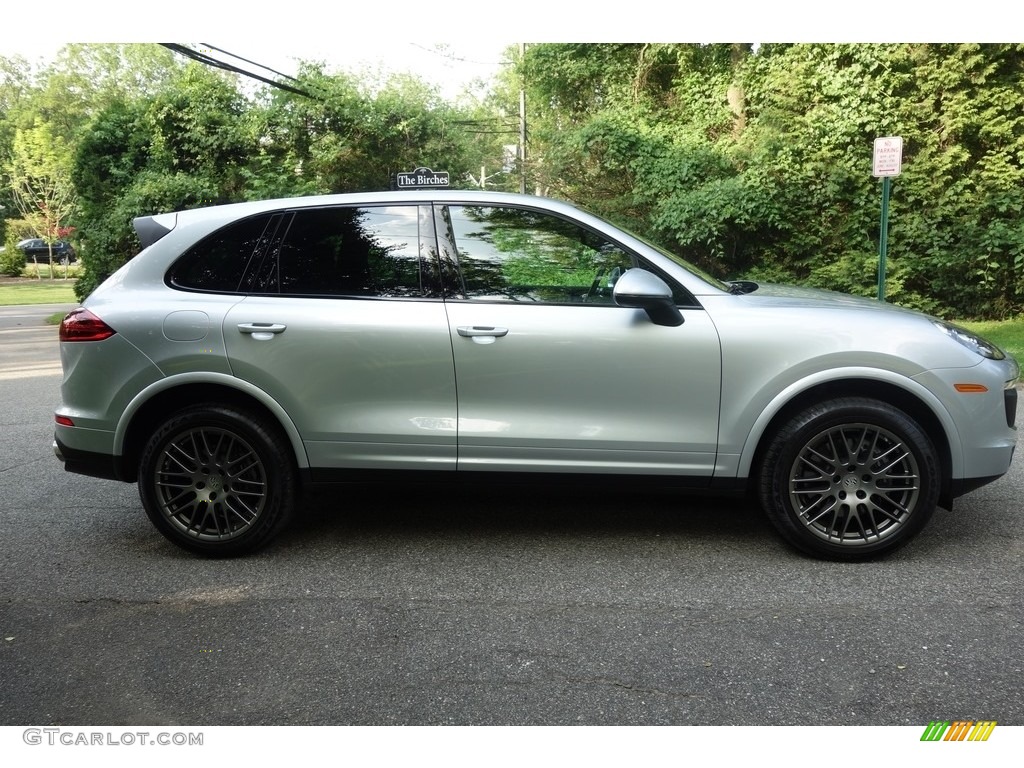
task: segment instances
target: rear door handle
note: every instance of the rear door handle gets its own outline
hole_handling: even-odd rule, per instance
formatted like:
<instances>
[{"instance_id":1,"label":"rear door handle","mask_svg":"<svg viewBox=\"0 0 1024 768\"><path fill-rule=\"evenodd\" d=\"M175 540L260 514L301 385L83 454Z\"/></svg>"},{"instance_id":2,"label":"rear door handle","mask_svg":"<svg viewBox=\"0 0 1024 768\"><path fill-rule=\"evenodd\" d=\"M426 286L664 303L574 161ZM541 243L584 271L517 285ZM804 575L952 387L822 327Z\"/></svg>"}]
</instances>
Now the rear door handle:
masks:
<instances>
[{"instance_id":1,"label":"rear door handle","mask_svg":"<svg viewBox=\"0 0 1024 768\"><path fill-rule=\"evenodd\" d=\"M507 328L484 326L458 326L457 331L460 336L471 338L474 337L502 337L508 334L509 330Z\"/></svg>"},{"instance_id":2,"label":"rear door handle","mask_svg":"<svg viewBox=\"0 0 1024 768\"><path fill-rule=\"evenodd\" d=\"M271 339L274 335L282 333L286 330L287 326L283 324L269 323L257 323L240 323L237 327L240 333L251 335L253 339L263 341Z\"/></svg>"}]
</instances>

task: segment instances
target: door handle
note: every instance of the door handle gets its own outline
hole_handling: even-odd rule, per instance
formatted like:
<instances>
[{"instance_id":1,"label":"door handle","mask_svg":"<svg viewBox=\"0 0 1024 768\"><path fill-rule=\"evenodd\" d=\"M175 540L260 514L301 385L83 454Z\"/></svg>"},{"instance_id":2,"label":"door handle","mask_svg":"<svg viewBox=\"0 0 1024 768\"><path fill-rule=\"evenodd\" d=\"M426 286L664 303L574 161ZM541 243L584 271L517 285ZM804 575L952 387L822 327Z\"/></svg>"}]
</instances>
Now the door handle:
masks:
<instances>
[{"instance_id":1,"label":"door handle","mask_svg":"<svg viewBox=\"0 0 1024 768\"><path fill-rule=\"evenodd\" d=\"M265 341L271 339L274 335L282 333L286 330L287 326L283 324L269 323L240 323L237 327L239 331L244 334L249 334L254 340Z\"/></svg>"},{"instance_id":2,"label":"door handle","mask_svg":"<svg viewBox=\"0 0 1024 768\"><path fill-rule=\"evenodd\" d=\"M508 334L509 329L500 327L482 326L460 326L456 328L459 335L467 338L480 337L502 337Z\"/></svg>"}]
</instances>

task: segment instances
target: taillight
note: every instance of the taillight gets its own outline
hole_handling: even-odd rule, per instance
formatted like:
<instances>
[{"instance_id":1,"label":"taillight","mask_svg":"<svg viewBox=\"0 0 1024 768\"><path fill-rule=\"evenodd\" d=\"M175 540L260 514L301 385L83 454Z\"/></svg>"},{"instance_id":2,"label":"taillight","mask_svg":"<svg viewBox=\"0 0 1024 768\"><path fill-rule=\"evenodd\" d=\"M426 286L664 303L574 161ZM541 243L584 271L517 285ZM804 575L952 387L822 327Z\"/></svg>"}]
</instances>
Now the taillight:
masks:
<instances>
[{"instance_id":1,"label":"taillight","mask_svg":"<svg viewBox=\"0 0 1024 768\"><path fill-rule=\"evenodd\" d=\"M61 342L91 341L101 341L113 336L116 332L97 316L85 308L77 308L65 316L60 325L59 336Z\"/></svg>"}]
</instances>

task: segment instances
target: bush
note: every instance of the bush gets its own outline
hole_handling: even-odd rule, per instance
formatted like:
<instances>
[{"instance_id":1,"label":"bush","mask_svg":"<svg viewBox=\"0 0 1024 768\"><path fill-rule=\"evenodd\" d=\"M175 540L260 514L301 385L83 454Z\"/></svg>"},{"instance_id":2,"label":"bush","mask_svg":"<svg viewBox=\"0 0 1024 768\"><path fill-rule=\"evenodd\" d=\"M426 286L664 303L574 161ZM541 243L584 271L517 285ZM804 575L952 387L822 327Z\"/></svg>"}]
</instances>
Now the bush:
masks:
<instances>
[{"instance_id":1,"label":"bush","mask_svg":"<svg viewBox=\"0 0 1024 768\"><path fill-rule=\"evenodd\" d=\"M4 241L4 250L0 252L0 275L9 276L20 276L25 265L25 259L21 250L17 248L18 237L14 232L9 231Z\"/></svg>"}]
</instances>

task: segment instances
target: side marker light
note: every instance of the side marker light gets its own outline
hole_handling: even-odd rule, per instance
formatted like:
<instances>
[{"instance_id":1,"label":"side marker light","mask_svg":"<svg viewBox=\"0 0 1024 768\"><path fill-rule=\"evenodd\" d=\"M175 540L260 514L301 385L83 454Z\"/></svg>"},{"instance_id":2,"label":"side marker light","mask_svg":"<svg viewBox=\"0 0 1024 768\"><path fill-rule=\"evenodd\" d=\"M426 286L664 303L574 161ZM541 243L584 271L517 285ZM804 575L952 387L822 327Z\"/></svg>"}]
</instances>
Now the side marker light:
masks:
<instances>
[{"instance_id":1,"label":"side marker light","mask_svg":"<svg viewBox=\"0 0 1024 768\"><path fill-rule=\"evenodd\" d=\"M953 386L959 393L984 393L989 391L985 385L972 383L958 383Z\"/></svg>"}]
</instances>

